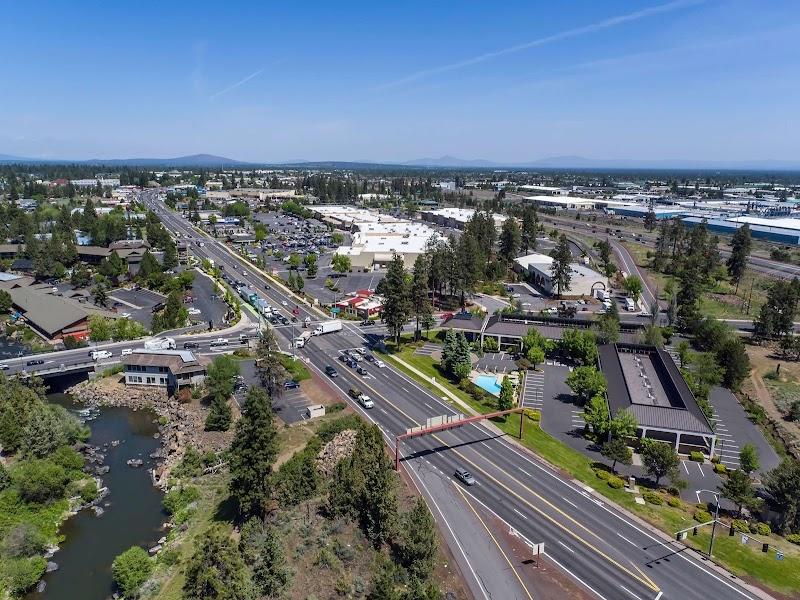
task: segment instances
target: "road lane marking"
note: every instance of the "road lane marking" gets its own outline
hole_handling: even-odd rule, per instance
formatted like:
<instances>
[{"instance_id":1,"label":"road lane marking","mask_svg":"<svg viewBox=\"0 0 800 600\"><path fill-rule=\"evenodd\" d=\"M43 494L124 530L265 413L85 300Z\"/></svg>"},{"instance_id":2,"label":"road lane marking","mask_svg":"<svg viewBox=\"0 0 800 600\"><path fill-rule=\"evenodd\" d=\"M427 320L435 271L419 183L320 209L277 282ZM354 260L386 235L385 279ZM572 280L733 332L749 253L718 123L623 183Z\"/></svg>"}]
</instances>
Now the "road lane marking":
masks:
<instances>
[{"instance_id":1,"label":"road lane marking","mask_svg":"<svg viewBox=\"0 0 800 600\"><path fill-rule=\"evenodd\" d=\"M553 563L571 576L577 581L589 590L596 596L601 600L608 600L600 594L590 586L584 581L563 565L556 560L551 554L545 553L548 557Z\"/></svg>"},{"instance_id":2,"label":"road lane marking","mask_svg":"<svg viewBox=\"0 0 800 600\"><path fill-rule=\"evenodd\" d=\"M524 519L528 521L528 517L519 511L515 508L512 509L512 510Z\"/></svg>"},{"instance_id":3,"label":"road lane marking","mask_svg":"<svg viewBox=\"0 0 800 600\"><path fill-rule=\"evenodd\" d=\"M564 497L561 499L575 508L578 509L578 507L575 503Z\"/></svg>"},{"instance_id":4,"label":"road lane marking","mask_svg":"<svg viewBox=\"0 0 800 600\"><path fill-rule=\"evenodd\" d=\"M522 588L525 592L529 600L533 600L533 598L528 590L514 565L510 560L487 525L466 497L464 493L459 486L453 483L454 486L461 495L464 501L470 508L474 514L486 531L506 561L519 582Z\"/></svg>"},{"instance_id":5,"label":"road lane marking","mask_svg":"<svg viewBox=\"0 0 800 600\"><path fill-rule=\"evenodd\" d=\"M635 544L630 540L628 538L617 532L617 535L622 539L633 546L637 547L639 547Z\"/></svg>"},{"instance_id":6,"label":"road lane marking","mask_svg":"<svg viewBox=\"0 0 800 600\"><path fill-rule=\"evenodd\" d=\"M630 595L637 600L642 600L640 597L635 594L630 590L624 586L620 585L621 588Z\"/></svg>"},{"instance_id":7,"label":"road lane marking","mask_svg":"<svg viewBox=\"0 0 800 600\"><path fill-rule=\"evenodd\" d=\"M559 540L558 543L563 547L570 552L574 554L575 552L575 550L571 548Z\"/></svg>"}]
</instances>

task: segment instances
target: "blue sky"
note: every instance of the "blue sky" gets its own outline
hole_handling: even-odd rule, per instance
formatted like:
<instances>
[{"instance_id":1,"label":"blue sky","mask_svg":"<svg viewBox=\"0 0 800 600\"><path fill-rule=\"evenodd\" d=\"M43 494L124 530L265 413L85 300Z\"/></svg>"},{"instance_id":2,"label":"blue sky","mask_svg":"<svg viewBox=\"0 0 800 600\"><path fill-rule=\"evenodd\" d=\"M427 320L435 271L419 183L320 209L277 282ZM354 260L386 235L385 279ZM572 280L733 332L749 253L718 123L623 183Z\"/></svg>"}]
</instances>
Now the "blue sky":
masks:
<instances>
[{"instance_id":1,"label":"blue sky","mask_svg":"<svg viewBox=\"0 0 800 600\"><path fill-rule=\"evenodd\" d=\"M800 11L797 2L729 0L522 2L177 2L41 2L36 5L8 0L1 3L4 25L0 43L0 154L56 158L165 157L204 152L245 160L402 160L441 155L519 162L561 154L603 158L730 160L771 159L800 160Z\"/></svg>"}]
</instances>

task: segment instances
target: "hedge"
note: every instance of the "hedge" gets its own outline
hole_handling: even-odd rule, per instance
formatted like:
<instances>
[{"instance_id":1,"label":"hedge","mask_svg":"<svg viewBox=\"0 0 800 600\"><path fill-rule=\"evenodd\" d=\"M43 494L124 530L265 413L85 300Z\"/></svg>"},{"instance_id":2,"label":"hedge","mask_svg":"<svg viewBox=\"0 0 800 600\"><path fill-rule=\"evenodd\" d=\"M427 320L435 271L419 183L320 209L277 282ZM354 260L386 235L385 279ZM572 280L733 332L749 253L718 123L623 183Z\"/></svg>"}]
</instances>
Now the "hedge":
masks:
<instances>
[{"instance_id":1,"label":"hedge","mask_svg":"<svg viewBox=\"0 0 800 600\"><path fill-rule=\"evenodd\" d=\"M718 463L714 465L714 469L715 473L720 474L725 474L727 473L727 469L725 465L721 463Z\"/></svg>"},{"instance_id":2,"label":"hedge","mask_svg":"<svg viewBox=\"0 0 800 600\"><path fill-rule=\"evenodd\" d=\"M664 500L662 496L656 492L648 491L642 492L642 496L645 500L647 502L654 505L662 505Z\"/></svg>"},{"instance_id":3,"label":"hedge","mask_svg":"<svg viewBox=\"0 0 800 600\"><path fill-rule=\"evenodd\" d=\"M790 534L786 536L786 540L794 544L800 545L800 533L793 533L795 534Z\"/></svg>"},{"instance_id":4,"label":"hedge","mask_svg":"<svg viewBox=\"0 0 800 600\"><path fill-rule=\"evenodd\" d=\"M614 489L619 489L623 488L625 482L621 478L614 476L610 476L607 481L608 485Z\"/></svg>"},{"instance_id":5,"label":"hedge","mask_svg":"<svg viewBox=\"0 0 800 600\"><path fill-rule=\"evenodd\" d=\"M705 462L705 457L703 453L699 451L692 451L690 454L690 459L695 462L699 462L701 463Z\"/></svg>"},{"instance_id":6,"label":"hedge","mask_svg":"<svg viewBox=\"0 0 800 600\"><path fill-rule=\"evenodd\" d=\"M612 476L610 472L602 469L596 469L595 472L597 477L601 479L602 480L608 481L611 476Z\"/></svg>"},{"instance_id":7,"label":"hedge","mask_svg":"<svg viewBox=\"0 0 800 600\"><path fill-rule=\"evenodd\" d=\"M699 523L704 523L713 519L711 513L706 510L699 510L694 513L693 519Z\"/></svg>"},{"instance_id":8,"label":"hedge","mask_svg":"<svg viewBox=\"0 0 800 600\"><path fill-rule=\"evenodd\" d=\"M678 497L674 496L669 496L666 501L669 506L671 507L678 508L682 506L683 502Z\"/></svg>"},{"instance_id":9,"label":"hedge","mask_svg":"<svg viewBox=\"0 0 800 600\"><path fill-rule=\"evenodd\" d=\"M750 533L750 527L747 521L743 519L736 519L732 521L731 526L735 531L745 533Z\"/></svg>"},{"instance_id":10,"label":"hedge","mask_svg":"<svg viewBox=\"0 0 800 600\"><path fill-rule=\"evenodd\" d=\"M750 525L750 532L759 535L766 536L771 534L771 529L768 523L760 522L758 523L754 523Z\"/></svg>"}]
</instances>

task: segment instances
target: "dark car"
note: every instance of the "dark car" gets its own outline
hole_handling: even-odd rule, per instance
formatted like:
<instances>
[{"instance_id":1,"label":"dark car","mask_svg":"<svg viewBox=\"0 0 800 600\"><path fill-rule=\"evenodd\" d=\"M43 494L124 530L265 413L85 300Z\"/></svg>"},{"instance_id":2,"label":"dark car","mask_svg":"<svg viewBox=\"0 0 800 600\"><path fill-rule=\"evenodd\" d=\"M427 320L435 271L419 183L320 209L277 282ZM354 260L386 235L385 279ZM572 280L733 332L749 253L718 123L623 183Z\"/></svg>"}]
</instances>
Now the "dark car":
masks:
<instances>
[{"instance_id":1,"label":"dark car","mask_svg":"<svg viewBox=\"0 0 800 600\"><path fill-rule=\"evenodd\" d=\"M361 366L357 366L356 370L359 375L366 376L368 373L367 369Z\"/></svg>"},{"instance_id":2,"label":"dark car","mask_svg":"<svg viewBox=\"0 0 800 600\"><path fill-rule=\"evenodd\" d=\"M365 360L369 362L373 362L375 359L375 357L371 354L365 354L364 356Z\"/></svg>"},{"instance_id":3,"label":"dark car","mask_svg":"<svg viewBox=\"0 0 800 600\"><path fill-rule=\"evenodd\" d=\"M358 363L355 361L351 359L347 362L347 366L354 369L358 367Z\"/></svg>"},{"instance_id":4,"label":"dark car","mask_svg":"<svg viewBox=\"0 0 800 600\"><path fill-rule=\"evenodd\" d=\"M284 388L287 389L294 389L299 388L300 383L295 380L286 380L284 383Z\"/></svg>"},{"instance_id":5,"label":"dark car","mask_svg":"<svg viewBox=\"0 0 800 600\"><path fill-rule=\"evenodd\" d=\"M340 354L339 356L339 360L342 362L348 362L350 361L349 357L345 354Z\"/></svg>"},{"instance_id":6,"label":"dark car","mask_svg":"<svg viewBox=\"0 0 800 600\"><path fill-rule=\"evenodd\" d=\"M264 287L265 290L269 290L271 289L269 285L267 284L265 284Z\"/></svg>"},{"instance_id":7,"label":"dark car","mask_svg":"<svg viewBox=\"0 0 800 600\"><path fill-rule=\"evenodd\" d=\"M44 364L44 360L40 359L34 359L26 362L26 366L31 366L40 365Z\"/></svg>"},{"instance_id":8,"label":"dark car","mask_svg":"<svg viewBox=\"0 0 800 600\"><path fill-rule=\"evenodd\" d=\"M329 365L328 364L325 368L325 372L329 377L333 378L338 376L338 372L333 366Z\"/></svg>"},{"instance_id":9,"label":"dark car","mask_svg":"<svg viewBox=\"0 0 800 600\"><path fill-rule=\"evenodd\" d=\"M373 324L373 321L367 319L360 322L360 326L368 326Z\"/></svg>"},{"instance_id":10,"label":"dark car","mask_svg":"<svg viewBox=\"0 0 800 600\"><path fill-rule=\"evenodd\" d=\"M196 342L186 342L182 345L184 349L194 349L199 348L199 344Z\"/></svg>"}]
</instances>

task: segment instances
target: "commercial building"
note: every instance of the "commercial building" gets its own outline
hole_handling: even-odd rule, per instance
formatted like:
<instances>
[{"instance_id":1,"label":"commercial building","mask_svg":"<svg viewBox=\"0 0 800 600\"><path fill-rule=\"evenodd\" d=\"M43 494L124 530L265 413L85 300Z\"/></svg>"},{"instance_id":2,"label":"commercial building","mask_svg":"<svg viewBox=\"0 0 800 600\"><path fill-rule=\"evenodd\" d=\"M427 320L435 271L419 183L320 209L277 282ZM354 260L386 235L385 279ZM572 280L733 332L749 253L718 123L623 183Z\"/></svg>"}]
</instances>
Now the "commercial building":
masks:
<instances>
[{"instance_id":1,"label":"commercial building","mask_svg":"<svg viewBox=\"0 0 800 600\"><path fill-rule=\"evenodd\" d=\"M383 307L384 299L370 290L358 290L354 294L335 303L335 307L339 308L340 312L346 315L357 317L363 319L367 319L380 313Z\"/></svg>"},{"instance_id":2,"label":"commercial building","mask_svg":"<svg viewBox=\"0 0 800 600\"><path fill-rule=\"evenodd\" d=\"M618 343L598 346L600 367L607 381L607 396L610 414L613 419L621 410L628 410L636 417L640 437L646 437L670 443L679 451L687 454L693 450L700 450L713 456L717 437L672 358L662 349L651 346Z\"/></svg>"},{"instance_id":3,"label":"commercial building","mask_svg":"<svg viewBox=\"0 0 800 600\"><path fill-rule=\"evenodd\" d=\"M645 218L652 211L657 220L669 219L686 215L688 210L678 207L651 207L647 205L630 205L628 206L609 206L606 212L621 216L626 216L640 218Z\"/></svg>"},{"instance_id":4,"label":"commercial building","mask_svg":"<svg viewBox=\"0 0 800 600\"><path fill-rule=\"evenodd\" d=\"M392 223L400 221L397 218L372 210L346 205L317 205L309 208L314 211L314 216L324 222L334 226L339 229L347 230L351 230L355 224L372 223Z\"/></svg>"},{"instance_id":5,"label":"commercial building","mask_svg":"<svg viewBox=\"0 0 800 600\"><path fill-rule=\"evenodd\" d=\"M90 188L95 187L99 184L102 187L110 187L114 188L120 185L120 178L91 178L89 179L79 179L71 180L70 183L77 188Z\"/></svg>"},{"instance_id":6,"label":"commercial building","mask_svg":"<svg viewBox=\"0 0 800 600\"><path fill-rule=\"evenodd\" d=\"M170 393L184 386L199 384L203 382L205 378L209 361L206 357L197 357L191 351L183 350L158 350L136 349L133 353L122 357L122 362L126 385L137 385L163 387L167 389Z\"/></svg>"},{"instance_id":7,"label":"commercial building","mask_svg":"<svg viewBox=\"0 0 800 600\"><path fill-rule=\"evenodd\" d=\"M567 196L555 196L535 195L533 196L527 196L522 199L527 202L533 203L539 206L552 208L558 210L591 210L596 208L596 202L591 199L582 198Z\"/></svg>"},{"instance_id":8,"label":"commercial building","mask_svg":"<svg viewBox=\"0 0 800 600\"><path fill-rule=\"evenodd\" d=\"M553 258L545 254L535 253L515 259L515 270L524 274L532 284L536 286L548 295L552 295L555 291L551 272L552 268ZM607 277L580 263L574 261L570 266L572 274L569 289L562 291L562 296L569 297L591 296L594 289L608 289L609 285Z\"/></svg>"},{"instance_id":9,"label":"commercial building","mask_svg":"<svg viewBox=\"0 0 800 600\"><path fill-rule=\"evenodd\" d=\"M352 226L356 230L352 235L351 245L339 247L334 253L350 257L352 268L362 270L384 267L398 254L402 257L406 268L411 268L417 256L424 253L431 239L439 237L437 232L424 224L401 221L390 222L358 222Z\"/></svg>"},{"instance_id":10,"label":"commercial building","mask_svg":"<svg viewBox=\"0 0 800 600\"><path fill-rule=\"evenodd\" d=\"M681 219L687 227L695 227L704 224L710 232L732 235L747 222L749 226L752 237L782 244L791 245L800 245L800 219L769 219L753 217L715 218L706 219L702 217L694 216Z\"/></svg>"},{"instance_id":11,"label":"commercial building","mask_svg":"<svg viewBox=\"0 0 800 600\"><path fill-rule=\"evenodd\" d=\"M420 212L421 217L428 222L432 222L440 226L463 230L468 222L472 219L476 211L475 209L457 208L442 208L434 210L424 210ZM497 229L501 228L506 218L504 215L493 213L492 216Z\"/></svg>"}]
</instances>

